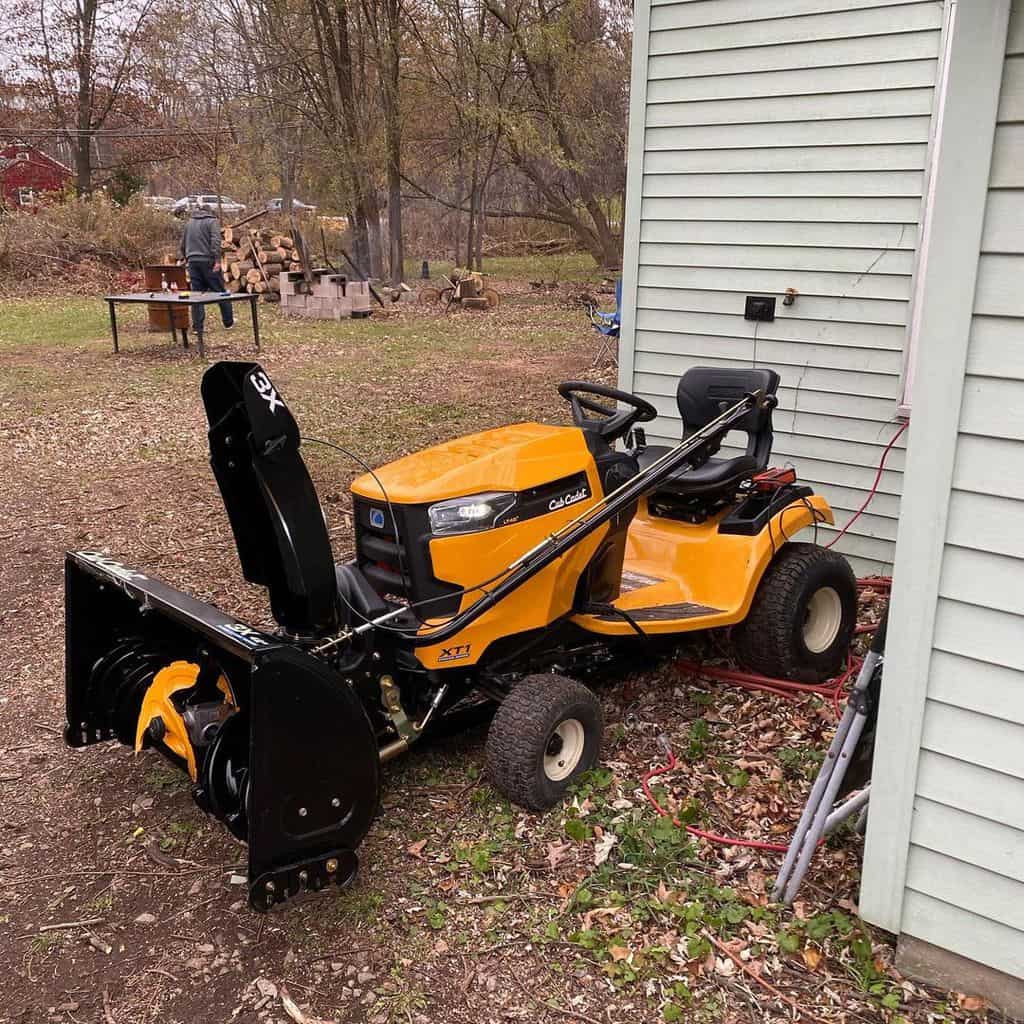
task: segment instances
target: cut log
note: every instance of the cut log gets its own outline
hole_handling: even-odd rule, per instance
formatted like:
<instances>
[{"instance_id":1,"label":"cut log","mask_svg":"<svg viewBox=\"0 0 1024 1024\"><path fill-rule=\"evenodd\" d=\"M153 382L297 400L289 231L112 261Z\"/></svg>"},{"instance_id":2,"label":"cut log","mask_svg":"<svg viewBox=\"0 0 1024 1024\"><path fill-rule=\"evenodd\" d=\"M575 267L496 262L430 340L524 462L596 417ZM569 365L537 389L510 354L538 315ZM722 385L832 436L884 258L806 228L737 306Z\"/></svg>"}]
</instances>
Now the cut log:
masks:
<instances>
[{"instance_id":1,"label":"cut log","mask_svg":"<svg viewBox=\"0 0 1024 1024\"><path fill-rule=\"evenodd\" d=\"M262 248L257 250L257 257L260 263L266 264L271 263L282 263L290 258L290 253L282 247Z\"/></svg>"},{"instance_id":2,"label":"cut log","mask_svg":"<svg viewBox=\"0 0 1024 1024\"><path fill-rule=\"evenodd\" d=\"M259 269L251 268L245 274L245 279L248 284L254 284L262 280L262 276Z\"/></svg>"}]
</instances>

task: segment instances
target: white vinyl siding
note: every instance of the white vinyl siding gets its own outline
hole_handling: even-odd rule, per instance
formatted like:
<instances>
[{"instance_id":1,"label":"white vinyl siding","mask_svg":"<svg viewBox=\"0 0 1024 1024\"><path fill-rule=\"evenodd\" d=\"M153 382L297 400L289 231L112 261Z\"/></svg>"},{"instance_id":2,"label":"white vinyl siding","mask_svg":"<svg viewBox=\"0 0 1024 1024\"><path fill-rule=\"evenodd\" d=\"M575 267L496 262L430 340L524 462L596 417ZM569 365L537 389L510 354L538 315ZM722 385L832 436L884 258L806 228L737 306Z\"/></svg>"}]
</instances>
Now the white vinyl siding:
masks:
<instances>
[{"instance_id":1,"label":"white vinyl siding","mask_svg":"<svg viewBox=\"0 0 1024 1024\"><path fill-rule=\"evenodd\" d=\"M679 376L692 365L771 366L783 376L773 461L794 464L802 478L828 497L842 526L867 497L883 450L896 428L943 19L942 0L780 0L770 5L757 0L657 0L638 14L634 77L624 279L624 314L621 385L653 401L661 414L647 432L652 443L676 440L680 430L674 395ZM838 544L859 571L876 571L892 562L904 455L902 438L891 453L870 510ZM776 321L756 324L742 318L747 294L776 294ZM800 292L792 307L780 302L788 287Z\"/></svg>"},{"instance_id":2,"label":"white vinyl siding","mask_svg":"<svg viewBox=\"0 0 1024 1024\"><path fill-rule=\"evenodd\" d=\"M1013 52L1024 49L1024 6L1017 4L1012 10L983 231L947 521L910 841L902 931L1019 977L1024 975L1024 580L1024 127L1011 122L1024 117L1024 59Z\"/></svg>"}]
</instances>

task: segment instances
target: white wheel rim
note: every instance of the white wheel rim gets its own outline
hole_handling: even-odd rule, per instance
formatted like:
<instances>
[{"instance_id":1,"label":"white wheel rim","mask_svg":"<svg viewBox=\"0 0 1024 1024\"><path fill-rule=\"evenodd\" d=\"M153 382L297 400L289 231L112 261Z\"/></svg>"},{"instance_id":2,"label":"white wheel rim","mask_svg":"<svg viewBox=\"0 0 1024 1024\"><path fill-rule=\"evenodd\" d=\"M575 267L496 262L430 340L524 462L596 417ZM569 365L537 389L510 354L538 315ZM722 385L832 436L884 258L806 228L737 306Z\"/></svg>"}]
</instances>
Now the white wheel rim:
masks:
<instances>
[{"instance_id":1,"label":"white wheel rim","mask_svg":"<svg viewBox=\"0 0 1024 1024\"><path fill-rule=\"evenodd\" d=\"M813 594L807 606L803 628L803 642L811 653L818 654L827 650L835 640L839 632L842 620L842 601L837 591L831 587L822 587Z\"/></svg>"},{"instance_id":2,"label":"white wheel rim","mask_svg":"<svg viewBox=\"0 0 1024 1024\"><path fill-rule=\"evenodd\" d=\"M566 719L557 726L549 739L544 758L544 771L547 778L552 781L562 781L571 775L578 765L582 757L585 744L585 735L583 725L576 719Z\"/></svg>"}]
</instances>

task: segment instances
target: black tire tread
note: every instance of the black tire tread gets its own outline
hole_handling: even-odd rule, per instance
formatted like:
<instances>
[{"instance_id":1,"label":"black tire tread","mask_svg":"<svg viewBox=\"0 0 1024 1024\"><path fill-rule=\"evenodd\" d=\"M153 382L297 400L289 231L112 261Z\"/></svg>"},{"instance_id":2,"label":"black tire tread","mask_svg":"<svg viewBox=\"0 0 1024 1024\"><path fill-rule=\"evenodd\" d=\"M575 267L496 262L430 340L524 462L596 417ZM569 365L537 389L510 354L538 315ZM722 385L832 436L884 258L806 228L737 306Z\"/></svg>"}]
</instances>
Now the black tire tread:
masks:
<instances>
[{"instance_id":1,"label":"black tire tread","mask_svg":"<svg viewBox=\"0 0 1024 1024\"><path fill-rule=\"evenodd\" d=\"M493 719L486 742L485 755L488 777L494 787L505 794L512 802L532 810L547 810L553 802L538 781L534 767L523 753L541 748L546 744L552 727L551 720L566 708L576 704L590 705L601 722L600 707L596 697L588 688L569 678L552 674L527 676L516 684L500 705ZM570 778L591 766L581 761L581 766Z\"/></svg>"},{"instance_id":2,"label":"black tire tread","mask_svg":"<svg viewBox=\"0 0 1024 1024\"><path fill-rule=\"evenodd\" d=\"M856 594L856 579L847 561L842 555L813 543L789 542L775 557L763 574L747 618L733 630L732 643L738 659L748 668L770 677L808 681L823 681L808 674L807 668L794 660L788 634L791 627L793 606L802 581L813 565L829 563L849 578L849 585ZM845 647L851 640L847 637Z\"/></svg>"}]
</instances>

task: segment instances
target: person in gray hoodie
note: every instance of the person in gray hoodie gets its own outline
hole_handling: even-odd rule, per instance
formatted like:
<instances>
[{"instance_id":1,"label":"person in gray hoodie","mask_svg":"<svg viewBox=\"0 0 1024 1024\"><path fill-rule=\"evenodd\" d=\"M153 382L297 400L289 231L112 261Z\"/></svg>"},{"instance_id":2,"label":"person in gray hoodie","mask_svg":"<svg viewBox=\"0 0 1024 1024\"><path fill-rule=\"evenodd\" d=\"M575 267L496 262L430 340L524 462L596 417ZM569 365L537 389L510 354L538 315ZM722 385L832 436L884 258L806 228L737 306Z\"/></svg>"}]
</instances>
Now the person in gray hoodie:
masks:
<instances>
[{"instance_id":1,"label":"person in gray hoodie","mask_svg":"<svg viewBox=\"0 0 1024 1024\"><path fill-rule=\"evenodd\" d=\"M195 206L183 232L179 248L179 258L187 264L190 286L193 291L225 292L226 288L220 267L221 253L221 232L219 222L211 210L204 206ZM198 336L202 336L205 319L205 306L196 304L192 307L193 329ZM234 325L232 302L220 302L219 306L224 327L229 329Z\"/></svg>"}]
</instances>

